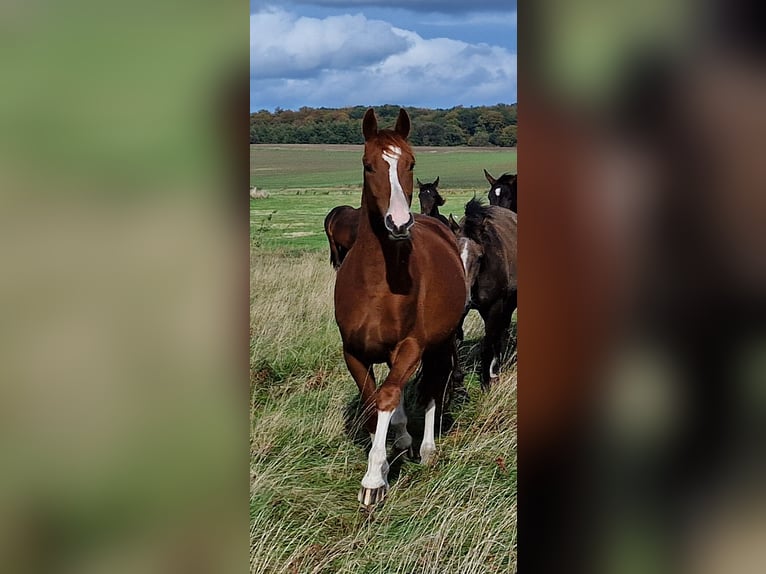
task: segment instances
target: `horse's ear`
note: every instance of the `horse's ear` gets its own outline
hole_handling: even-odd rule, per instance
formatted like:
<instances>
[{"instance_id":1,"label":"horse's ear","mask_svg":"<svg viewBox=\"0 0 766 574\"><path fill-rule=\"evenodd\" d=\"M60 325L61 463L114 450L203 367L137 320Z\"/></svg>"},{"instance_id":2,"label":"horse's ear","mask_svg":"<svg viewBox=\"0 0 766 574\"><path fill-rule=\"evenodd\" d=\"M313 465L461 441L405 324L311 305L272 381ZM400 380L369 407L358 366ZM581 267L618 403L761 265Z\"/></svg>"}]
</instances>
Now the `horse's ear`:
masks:
<instances>
[{"instance_id":1,"label":"horse's ear","mask_svg":"<svg viewBox=\"0 0 766 574\"><path fill-rule=\"evenodd\" d=\"M459 233L460 227L458 223L454 218L452 214L450 212L449 219L449 223L450 227L455 234Z\"/></svg>"},{"instance_id":2,"label":"horse's ear","mask_svg":"<svg viewBox=\"0 0 766 574\"><path fill-rule=\"evenodd\" d=\"M399 134L403 138L407 138L410 131L410 120L409 116L404 108L400 108L399 114L395 126L394 131Z\"/></svg>"},{"instance_id":3,"label":"horse's ear","mask_svg":"<svg viewBox=\"0 0 766 574\"><path fill-rule=\"evenodd\" d=\"M438 187L439 183L439 178L438 175L436 179L433 183L434 187Z\"/></svg>"},{"instance_id":4,"label":"horse's ear","mask_svg":"<svg viewBox=\"0 0 766 574\"><path fill-rule=\"evenodd\" d=\"M492 187L493 186L494 186L497 180L490 175L487 171L488 170L484 169L484 173L485 177Z\"/></svg>"},{"instance_id":5,"label":"horse's ear","mask_svg":"<svg viewBox=\"0 0 766 574\"><path fill-rule=\"evenodd\" d=\"M378 128L377 119L374 112L373 108L369 108L365 114L363 120L363 124L362 129L365 140L366 141L378 134Z\"/></svg>"},{"instance_id":6,"label":"horse's ear","mask_svg":"<svg viewBox=\"0 0 766 574\"><path fill-rule=\"evenodd\" d=\"M417 181L418 186L422 187L424 185L420 182L419 178L416 178L416 183Z\"/></svg>"}]
</instances>

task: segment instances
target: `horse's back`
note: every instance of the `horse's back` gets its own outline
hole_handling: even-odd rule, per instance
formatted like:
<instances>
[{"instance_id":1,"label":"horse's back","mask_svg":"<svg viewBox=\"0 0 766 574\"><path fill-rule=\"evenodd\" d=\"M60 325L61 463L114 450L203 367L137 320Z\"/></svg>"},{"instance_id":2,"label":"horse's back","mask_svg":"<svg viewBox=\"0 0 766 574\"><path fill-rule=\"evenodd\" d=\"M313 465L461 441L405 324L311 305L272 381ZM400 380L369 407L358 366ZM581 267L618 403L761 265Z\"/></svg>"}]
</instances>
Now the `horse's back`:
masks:
<instances>
[{"instance_id":1,"label":"horse's back","mask_svg":"<svg viewBox=\"0 0 766 574\"><path fill-rule=\"evenodd\" d=\"M488 206L488 227L495 232L487 235L488 245L484 245L485 255L489 260L484 272L480 274L478 279L485 289L489 299L492 300L499 296L508 296L517 290L518 237L517 222L517 214L505 208L497 206Z\"/></svg>"}]
</instances>

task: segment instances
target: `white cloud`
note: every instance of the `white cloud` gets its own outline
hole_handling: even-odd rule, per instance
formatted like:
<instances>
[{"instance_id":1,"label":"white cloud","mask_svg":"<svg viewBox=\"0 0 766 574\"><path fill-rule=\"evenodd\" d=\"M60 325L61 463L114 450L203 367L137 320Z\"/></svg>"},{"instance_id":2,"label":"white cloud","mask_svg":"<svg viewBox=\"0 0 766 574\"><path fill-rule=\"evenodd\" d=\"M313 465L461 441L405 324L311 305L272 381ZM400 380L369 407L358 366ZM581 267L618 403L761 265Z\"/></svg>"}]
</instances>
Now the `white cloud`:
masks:
<instances>
[{"instance_id":1,"label":"white cloud","mask_svg":"<svg viewBox=\"0 0 766 574\"><path fill-rule=\"evenodd\" d=\"M320 70L351 68L376 62L387 56L407 49L407 42L402 36L395 34L389 24L376 20L369 20L361 15L332 16L324 19L302 17L277 9L272 8L250 15L251 37L250 44L251 78L292 78L315 74Z\"/></svg>"},{"instance_id":2,"label":"white cloud","mask_svg":"<svg viewBox=\"0 0 766 574\"><path fill-rule=\"evenodd\" d=\"M516 90L516 55L501 47L484 44L472 44L447 38L425 39L415 32L394 27L385 22L366 19L363 15L330 17L323 19L303 18L278 9L270 9L266 12L251 15L251 105L253 109L280 107L321 106L371 105L385 103L429 107L450 107L456 105L476 105L514 102Z\"/></svg>"}]
</instances>

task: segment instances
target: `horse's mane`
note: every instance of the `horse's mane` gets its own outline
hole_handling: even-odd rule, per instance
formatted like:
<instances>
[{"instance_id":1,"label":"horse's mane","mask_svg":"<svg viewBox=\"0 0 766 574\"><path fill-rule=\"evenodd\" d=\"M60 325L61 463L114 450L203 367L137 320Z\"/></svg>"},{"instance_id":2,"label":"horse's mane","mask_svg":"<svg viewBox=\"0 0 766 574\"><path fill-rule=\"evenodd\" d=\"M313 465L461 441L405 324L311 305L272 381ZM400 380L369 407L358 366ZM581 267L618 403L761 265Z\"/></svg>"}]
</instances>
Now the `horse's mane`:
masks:
<instances>
[{"instance_id":1,"label":"horse's mane","mask_svg":"<svg viewBox=\"0 0 766 574\"><path fill-rule=\"evenodd\" d=\"M401 147L403 151L407 151L410 155L414 155L412 149L408 141L395 131L390 129L380 129L377 135L378 139L377 143L381 149L382 149L390 145Z\"/></svg>"},{"instance_id":2,"label":"horse's mane","mask_svg":"<svg viewBox=\"0 0 766 574\"><path fill-rule=\"evenodd\" d=\"M498 228L503 228L507 226L508 220L504 217L513 213L506 209L485 204L479 199L474 197L465 205L465 217L462 223L463 230L463 234L473 240L483 245L489 245L498 246L502 244Z\"/></svg>"},{"instance_id":3,"label":"horse's mane","mask_svg":"<svg viewBox=\"0 0 766 574\"><path fill-rule=\"evenodd\" d=\"M465 205L465 217L463 223L463 233L472 240L482 243L482 238L485 219L490 216L490 206L483 203L478 198L474 197Z\"/></svg>"}]
</instances>

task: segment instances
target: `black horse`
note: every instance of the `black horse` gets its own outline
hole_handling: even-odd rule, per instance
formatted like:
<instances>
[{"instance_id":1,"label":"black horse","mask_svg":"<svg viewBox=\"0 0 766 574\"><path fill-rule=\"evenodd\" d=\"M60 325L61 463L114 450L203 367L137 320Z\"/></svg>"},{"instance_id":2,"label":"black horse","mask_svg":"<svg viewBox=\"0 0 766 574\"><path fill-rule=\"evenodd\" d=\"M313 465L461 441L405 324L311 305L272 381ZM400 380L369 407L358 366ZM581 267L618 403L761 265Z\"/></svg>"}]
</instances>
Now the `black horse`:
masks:
<instances>
[{"instance_id":1,"label":"black horse","mask_svg":"<svg viewBox=\"0 0 766 574\"><path fill-rule=\"evenodd\" d=\"M515 213L518 213L517 204L517 174L513 174L505 173L496 179L491 176L485 168L484 174L491 187L488 193L490 205L503 207L509 209Z\"/></svg>"},{"instance_id":2,"label":"black horse","mask_svg":"<svg viewBox=\"0 0 766 574\"><path fill-rule=\"evenodd\" d=\"M485 324L485 335L482 345L482 385L485 389L498 377L500 365L509 336L512 315L517 306L517 214L499 206L484 205L475 198L466 203L464 218L458 223L450 216L450 226L456 234L460 256L465 269L468 295L463 319L470 309L477 309Z\"/></svg>"},{"instance_id":3,"label":"black horse","mask_svg":"<svg viewBox=\"0 0 766 574\"><path fill-rule=\"evenodd\" d=\"M445 201L438 191L439 177L431 183L423 183L417 178L417 183L420 189L419 198L421 209L421 213L436 218L446 225L449 225L447 218L439 213L438 207L444 205Z\"/></svg>"}]
</instances>

